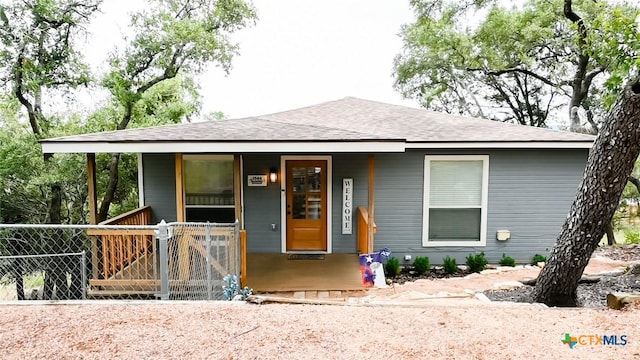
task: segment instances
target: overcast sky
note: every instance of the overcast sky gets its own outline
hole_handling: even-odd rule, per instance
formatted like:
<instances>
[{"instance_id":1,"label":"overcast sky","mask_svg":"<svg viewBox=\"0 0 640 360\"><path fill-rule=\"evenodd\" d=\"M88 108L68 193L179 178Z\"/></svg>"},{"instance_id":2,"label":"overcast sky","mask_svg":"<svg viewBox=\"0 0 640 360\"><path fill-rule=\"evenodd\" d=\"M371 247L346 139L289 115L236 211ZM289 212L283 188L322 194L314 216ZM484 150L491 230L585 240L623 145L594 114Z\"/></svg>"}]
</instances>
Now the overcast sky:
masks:
<instances>
[{"instance_id":1,"label":"overcast sky","mask_svg":"<svg viewBox=\"0 0 640 360\"><path fill-rule=\"evenodd\" d=\"M227 77L221 69L213 68L200 78L203 100L203 113L222 111L227 117L234 118L278 112L351 96L416 107L416 103L403 99L392 87L393 58L401 50L402 42L398 35L402 25L412 21L413 15L407 0L259 0L255 2L259 18L255 26L241 31L234 37L240 44L240 55L234 59L232 71ZM104 3L104 15L97 19L90 29L94 34L90 57L102 58L111 47L106 44L114 42L125 29L129 12L145 3L140 0L109 0Z\"/></svg>"}]
</instances>

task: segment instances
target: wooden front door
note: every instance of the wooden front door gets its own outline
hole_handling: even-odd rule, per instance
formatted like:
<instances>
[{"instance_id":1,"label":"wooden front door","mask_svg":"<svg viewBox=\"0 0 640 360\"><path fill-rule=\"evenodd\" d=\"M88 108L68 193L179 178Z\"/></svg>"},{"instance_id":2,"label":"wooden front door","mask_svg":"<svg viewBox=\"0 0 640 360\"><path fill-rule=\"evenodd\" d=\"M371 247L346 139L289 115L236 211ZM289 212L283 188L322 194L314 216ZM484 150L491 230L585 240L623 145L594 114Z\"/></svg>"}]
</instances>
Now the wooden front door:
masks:
<instances>
[{"instance_id":1,"label":"wooden front door","mask_svg":"<svg viewBox=\"0 0 640 360\"><path fill-rule=\"evenodd\" d=\"M286 160L286 251L327 251L327 160Z\"/></svg>"}]
</instances>

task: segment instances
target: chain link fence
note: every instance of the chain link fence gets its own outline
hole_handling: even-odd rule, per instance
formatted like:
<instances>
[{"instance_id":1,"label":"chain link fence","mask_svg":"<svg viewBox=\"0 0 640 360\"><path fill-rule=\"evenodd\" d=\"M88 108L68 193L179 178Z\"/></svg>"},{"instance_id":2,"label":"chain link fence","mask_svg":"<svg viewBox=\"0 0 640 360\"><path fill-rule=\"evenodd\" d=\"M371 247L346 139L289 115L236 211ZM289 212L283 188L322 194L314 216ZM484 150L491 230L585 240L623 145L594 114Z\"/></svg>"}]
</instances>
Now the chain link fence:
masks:
<instances>
[{"instance_id":1,"label":"chain link fence","mask_svg":"<svg viewBox=\"0 0 640 360\"><path fill-rule=\"evenodd\" d=\"M178 300L223 299L223 277L229 274L239 274L239 253L237 245L238 233L236 225L232 227L222 224L185 223L172 225L169 229L168 253L169 283L169 298Z\"/></svg>"},{"instance_id":2,"label":"chain link fence","mask_svg":"<svg viewBox=\"0 0 640 360\"><path fill-rule=\"evenodd\" d=\"M182 223L163 223L153 226L131 225L54 225L0 224L0 301L27 300L123 299L150 299L209 300L224 299L222 278L228 274L240 275L238 224Z\"/></svg>"}]
</instances>

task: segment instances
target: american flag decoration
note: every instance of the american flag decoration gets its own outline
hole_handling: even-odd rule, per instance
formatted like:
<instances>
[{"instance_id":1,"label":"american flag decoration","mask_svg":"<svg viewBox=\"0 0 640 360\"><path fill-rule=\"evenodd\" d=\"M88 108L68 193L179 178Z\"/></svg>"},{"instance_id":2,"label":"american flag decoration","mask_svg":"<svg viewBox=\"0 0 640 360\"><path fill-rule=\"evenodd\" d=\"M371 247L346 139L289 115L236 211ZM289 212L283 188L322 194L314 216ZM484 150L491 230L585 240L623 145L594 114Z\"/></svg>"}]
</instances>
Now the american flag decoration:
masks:
<instances>
[{"instance_id":1,"label":"american flag decoration","mask_svg":"<svg viewBox=\"0 0 640 360\"><path fill-rule=\"evenodd\" d=\"M391 253L389 248L382 248L379 252L368 254L360 254L360 268L362 279L363 285L366 287L373 287L377 276L382 276L383 279L377 279L384 281L384 274L382 271L382 265L383 261L390 257ZM380 270L376 271L376 270L379 266Z\"/></svg>"}]
</instances>

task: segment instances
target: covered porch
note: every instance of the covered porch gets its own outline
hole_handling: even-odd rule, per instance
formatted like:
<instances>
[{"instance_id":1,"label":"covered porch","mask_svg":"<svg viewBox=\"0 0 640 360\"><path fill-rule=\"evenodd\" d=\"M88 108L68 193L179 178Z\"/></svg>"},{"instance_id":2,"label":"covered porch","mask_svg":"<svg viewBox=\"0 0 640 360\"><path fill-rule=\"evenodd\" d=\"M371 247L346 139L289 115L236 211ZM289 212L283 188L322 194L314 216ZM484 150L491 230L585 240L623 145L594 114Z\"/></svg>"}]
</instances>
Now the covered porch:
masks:
<instances>
[{"instance_id":1,"label":"covered porch","mask_svg":"<svg viewBox=\"0 0 640 360\"><path fill-rule=\"evenodd\" d=\"M265 292L280 292L316 290L321 291L342 291L363 290L363 285L361 279L358 254L314 254L306 256L299 256L295 254L282 254L248 253L247 258L247 275L246 285L258 293Z\"/></svg>"},{"instance_id":2,"label":"covered porch","mask_svg":"<svg viewBox=\"0 0 640 360\"><path fill-rule=\"evenodd\" d=\"M240 284L251 288L256 292L325 291L350 291L363 289L358 253L313 254L293 253L247 253L247 230L239 230L237 236L228 227L212 231L210 235L223 239L212 242L213 248L206 253L218 253L218 257L208 258L204 269L192 269L194 257L206 257L201 239L203 234L199 231L176 235L173 245L169 247L169 265L170 287L188 287L198 282L197 274L208 271L221 278L228 273L233 274L233 269L239 269ZM99 225L116 225L122 228L97 228L86 231L91 239L91 273L89 279L89 295L99 297L153 297L159 293L161 285L160 264L157 234L155 229L135 229L136 226L152 226L150 219L151 207L145 206L101 223ZM361 207L357 210L359 229L357 233L358 240L363 249L368 249L368 214L366 208ZM220 259L221 250L225 257Z\"/></svg>"},{"instance_id":3,"label":"covered porch","mask_svg":"<svg viewBox=\"0 0 640 360\"><path fill-rule=\"evenodd\" d=\"M322 260L292 259L289 252L253 251L247 245L248 238L259 242L263 234L250 234L245 227L243 179L241 155L234 155L233 160L233 190L231 200L225 200L225 211L233 213L239 227L238 235L226 234L226 249L232 249L238 256L227 261L235 269L237 264L238 272L227 270L226 266L221 266L218 260L208 262L209 270L221 278L228 274L238 275L241 287L248 286L256 292L323 291L342 291L363 289L359 266L358 254L374 252L373 238L377 229L373 219L374 155L364 156L364 165L368 164L369 183L367 189L368 206L358 206L354 213L354 252L324 252ZM123 226L122 230L116 229L92 229L88 233L91 237L91 252L92 270L89 281L89 293L98 296L137 296L154 297L160 287L160 274L157 239L153 229L131 229L126 226L156 226L157 220L152 217L153 208L141 202L142 207L97 224ZM195 281L188 268L195 256L204 256L203 248L192 235L177 239L171 254L176 270L172 270L171 285L187 287ZM186 215L190 208L188 204L189 194L186 190L184 182L185 162L182 154L175 154L174 168L175 190L176 218L178 223L192 222ZM95 225L97 208L95 172L95 154L87 154L87 161L89 196L89 210L91 220ZM305 251L296 251L297 255L305 255Z\"/></svg>"}]
</instances>

